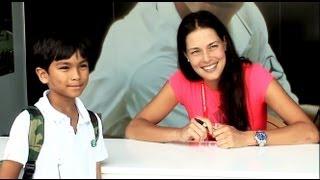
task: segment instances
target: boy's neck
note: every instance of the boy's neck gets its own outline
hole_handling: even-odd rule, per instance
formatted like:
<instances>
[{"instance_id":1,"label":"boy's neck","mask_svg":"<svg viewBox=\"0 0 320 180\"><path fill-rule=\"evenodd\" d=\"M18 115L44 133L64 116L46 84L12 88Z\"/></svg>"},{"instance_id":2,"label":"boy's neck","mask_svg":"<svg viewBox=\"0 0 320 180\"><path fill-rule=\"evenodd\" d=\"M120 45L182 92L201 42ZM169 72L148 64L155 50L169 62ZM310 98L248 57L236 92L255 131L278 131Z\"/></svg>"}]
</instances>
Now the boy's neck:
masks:
<instances>
[{"instance_id":1,"label":"boy's neck","mask_svg":"<svg viewBox=\"0 0 320 180\"><path fill-rule=\"evenodd\" d=\"M50 103L54 108L60 112L61 112L67 115L68 116L73 115L76 111L76 114L78 110L77 109L75 101L75 98L69 98L56 94L52 92L49 92L48 95L47 94Z\"/></svg>"},{"instance_id":2,"label":"boy's neck","mask_svg":"<svg viewBox=\"0 0 320 180\"><path fill-rule=\"evenodd\" d=\"M48 97L50 104L57 110L62 113L66 115L70 118L70 126L72 126L76 135L77 132L77 127L79 116L78 110L75 102L75 98L68 98L52 92L49 92Z\"/></svg>"}]
</instances>

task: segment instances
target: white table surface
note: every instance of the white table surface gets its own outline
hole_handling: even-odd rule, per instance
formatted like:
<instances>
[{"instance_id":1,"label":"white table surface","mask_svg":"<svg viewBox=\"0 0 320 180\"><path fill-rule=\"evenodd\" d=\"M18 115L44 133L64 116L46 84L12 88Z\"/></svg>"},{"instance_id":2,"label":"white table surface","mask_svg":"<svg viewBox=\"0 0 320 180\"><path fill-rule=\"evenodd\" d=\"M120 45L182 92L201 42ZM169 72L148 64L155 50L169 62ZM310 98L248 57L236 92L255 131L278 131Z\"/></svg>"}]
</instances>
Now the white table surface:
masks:
<instances>
[{"instance_id":1,"label":"white table surface","mask_svg":"<svg viewBox=\"0 0 320 180\"><path fill-rule=\"evenodd\" d=\"M283 178L293 179L300 178L308 178L319 179L319 144L293 145L272 146L258 147L249 147L229 149L223 149L213 145L204 144L200 145L165 143L158 143L124 139L105 139L105 144L109 154L109 158L104 163L102 167L102 178L114 178L183 178L187 179L192 178L272 178L276 179ZM7 137L0 137L0 156L2 158L5 145L7 141Z\"/></svg>"},{"instance_id":2,"label":"white table surface","mask_svg":"<svg viewBox=\"0 0 320 180\"><path fill-rule=\"evenodd\" d=\"M106 178L278 178L314 178L319 179L319 144L293 145L272 146L258 147L249 147L229 149L224 149L220 148L215 145L198 145L148 142L125 139L105 139L105 144L109 153L109 157L102 168L103 177Z\"/></svg>"}]
</instances>

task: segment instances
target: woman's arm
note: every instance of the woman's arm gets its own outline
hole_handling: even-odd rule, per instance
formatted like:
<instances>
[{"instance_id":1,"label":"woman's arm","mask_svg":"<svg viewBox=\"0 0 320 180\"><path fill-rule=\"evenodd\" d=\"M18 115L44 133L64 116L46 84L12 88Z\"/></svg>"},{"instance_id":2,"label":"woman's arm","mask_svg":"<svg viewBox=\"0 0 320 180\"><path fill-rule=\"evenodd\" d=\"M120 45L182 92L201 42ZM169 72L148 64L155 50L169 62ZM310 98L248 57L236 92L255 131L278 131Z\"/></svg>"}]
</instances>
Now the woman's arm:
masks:
<instances>
[{"instance_id":1,"label":"woman's arm","mask_svg":"<svg viewBox=\"0 0 320 180\"><path fill-rule=\"evenodd\" d=\"M201 141L205 139L207 135L207 131L205 127L198 123L194 120L193 118L189 124L182 128L161 127L157 125L163 118L167 116L178 103L173 90L167 82L160 91L142 110L129 124L126 129L126 137L129 138L143 140L147 141L166 142L185 142L190 140L193 141Z\"/></svg>"},{"instance_id":2,"label":"woman's arm","mask_svg":"<svg viewBox=\"0 0 320 180\"><path fill-rule=\"evenodd\" d=\"M276 80L272 80L270 84L267 89L266 97L266 101L269 106L285 121L288 126L268 131L267 134L268 135L267 144L292 144L315 143L319 143L319 132L316 127L313 123L300 107L300 106L295 103L286 93L280 85Z\"/></svg>"},{"instance_id":3,"label":"woman's arm","mask_svg":"<svg viewBox=\"0 0 320 180\"><path fill-rule=\"evenodd\" d=\"M5 160L1 163L0 170L0 179L18 179L19 177L19 175L23 165L17 162L9 160Z\"/></svg>"},{"instance_id":4,"label":"woman's arm","mask_svg":"<svg viewBox=\"0 0 320 180\"><path fill-rule=\"evenodd\" d=\"M283 119L284 119L288 126L283 127L266 131L267 137L267 145L275 145L294 144L317 143L319 142L319 132L316 127L300 107L288 96L284 90L277 81L273 79L269 85L266 94L265 99L267 104ZM254 138L255 134L255 131L240 131L233 127L229 125L219 124L213 131L213 137L215 137L217 141L217 145L222 148L239 147L254 145L258 145Z\"/></svg>"},{"instance_id":5,"label":"woman's arm","mask_svg":"<svg viewBox=\"0 0 320 180\"><path fill-rule=\"evenodd\" d=\"M155 141L162 142L177 141L177 134L178 128L161 127L157 125L163 118L169 114L172 109L176 106L178 102L172 89L168 82L166 83L156 96L143 108L129 124L126 129L126 137L128 138L144 140L149 141Z\"/></svg>"}]
</instances>

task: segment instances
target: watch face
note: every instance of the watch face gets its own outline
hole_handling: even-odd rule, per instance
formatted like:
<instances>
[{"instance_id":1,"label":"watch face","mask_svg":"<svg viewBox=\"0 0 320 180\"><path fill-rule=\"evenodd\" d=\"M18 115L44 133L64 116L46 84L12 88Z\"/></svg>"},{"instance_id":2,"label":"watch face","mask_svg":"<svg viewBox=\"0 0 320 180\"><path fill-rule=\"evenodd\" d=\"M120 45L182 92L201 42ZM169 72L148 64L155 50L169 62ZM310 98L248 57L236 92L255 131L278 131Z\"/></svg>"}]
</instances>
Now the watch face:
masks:
<instances>
[{"instance_id":1,"label":"watch face","mask_svg":"<svg viewBox=\"0 0 320 180\"><path fill-rule=\"evenodd\" d=\"M265 140L266 138L266 134L263 132L257 132L257 134L256 135L259 140Z\"/></svg>"},{"instance_id":2,"label":"watch face","mask_svg":"<svg viewBox=\"0 0 320 180\"><path fill-rule=\"evenodd\" d=\"M258 145L260 146L264 146L267 142L267 136L265 132L263 131L257 131L255 137L256 140Z\"/></svg>"}]
</instances>

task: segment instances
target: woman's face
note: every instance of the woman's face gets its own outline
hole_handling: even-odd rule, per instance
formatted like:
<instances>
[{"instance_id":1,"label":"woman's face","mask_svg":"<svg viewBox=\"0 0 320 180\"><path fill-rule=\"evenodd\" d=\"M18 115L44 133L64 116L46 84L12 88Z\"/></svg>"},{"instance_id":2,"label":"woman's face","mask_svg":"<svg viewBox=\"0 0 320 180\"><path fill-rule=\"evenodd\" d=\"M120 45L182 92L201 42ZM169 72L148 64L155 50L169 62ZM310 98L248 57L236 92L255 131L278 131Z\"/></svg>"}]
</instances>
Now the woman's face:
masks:
<instances>
[{"instance_id":1,"label":"woman's face","mask_svg":"<svg viewBox=\"0 0 320 180\"><path fill-rule=\"evenodd\" d=\"M225 52L226 46L226 42L219 37L214 29L208 28L197 28L196 30L187 35L186 40L186 56L189 62L196 73L206 81L212 84L217 85L218 80L219 80L225 66L226 62L226 57Z\"/></svg>"}]
</instances>

